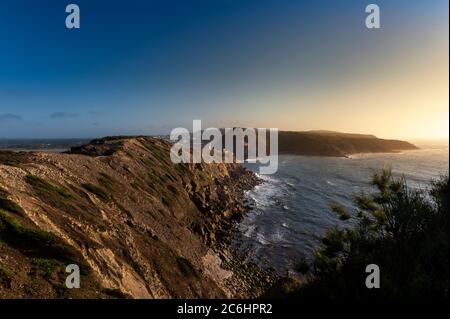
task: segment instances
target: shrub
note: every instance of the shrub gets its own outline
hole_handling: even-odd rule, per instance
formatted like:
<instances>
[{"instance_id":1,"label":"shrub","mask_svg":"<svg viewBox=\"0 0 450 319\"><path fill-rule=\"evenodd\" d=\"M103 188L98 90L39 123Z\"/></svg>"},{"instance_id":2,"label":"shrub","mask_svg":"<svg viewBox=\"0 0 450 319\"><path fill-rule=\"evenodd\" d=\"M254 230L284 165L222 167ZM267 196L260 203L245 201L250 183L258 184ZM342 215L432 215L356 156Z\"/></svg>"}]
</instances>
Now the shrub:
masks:
<instances>
[{"instance_id":1,"label":"shrub","mask_svg":"<svg viewBox=\"0 0 450 319\"><path fill-rule=\"evenodd\" d=\"M105 201L109 200L109 197L107 193L101 188L95 185L88 183L84 183L86 184L82 184L82 187L88 191L98 196L101 200Z\"/></svg>"},{"instance_id":2,"label":"shrub","mask_svg":"<svg viewBox=\"0 0 450 319\"><path fill-rule=\"evenodd\" d=\"M37 253L46 256L61 260L73 260L74 254L72 247L63 242L60 238L49 232L38 229L34 227L25 226L6 212L0 209L0 238L6 243L14 247L21 247L26 249L26 252L32 255Z\"/></svg>"},{"instance_id":3,"label":"shrub","mask_svg":"<svg viewBox=\"0 0 450 319\"><path fill-rule=\"evenodd\" d=\"M117 182L111 177L107 174L102 172L101 171L100 176L98 179L99 184L100 184L106 188L108 189L112 189Z\"/></svg>"},{"instance_id":4,"label":"shrub","mask_svg":"<svg viewBox=\"0 0 450 319\"><path fill-rule=\"evenodd\" d=\"M287 294L292 297L363 298L373 297L390 298L444 298L449 296L449 252L448 248L449 232L449 217L448 200L449 180L448 175L432 183L432 190L428 192L409 189L404 178L394 179L390 170L385 170L373 175L372 183L378 191L372 194L360 194L355 197L356 211L352 214L339 205L334 204L332 208L344 220L353 220L355 227L342 229L337 227L329 230L322 239L322 245L317 251L307 276L307 282L295 291ZM365 267L370 264L377 264L380 269L381 289L367 289L365 285Z\"/></svg>"},{"instance_id":5,"label":"shrub","mask_svg":"<svg viewBox=\"0 0 450 319\"><path fill-rule=\"evenodd\" d=\"M187 277L195 277L197 276L197 272L196 271L192 265L187 259L183 257L178 256L177 255L176 260L178 267L183 274Z\"/></svg>"},{"instance_id":6,"label":"shrub","mask_svg":"<svg viewBox=\"0 0 450 319\"><path fill-rule=\"evenodd\" d=\"M61 263L56 260L52 259L42 258L34 258L32 262L33 262L33 268L34 273L42 273L46 279L50 279L50 278L55 271L60 270L61 266Z\"/></svg>"},{"instance_id":7,"label":"shrub","mask_svg":"<svg viewBox=\"0 0 450 319\"><path fill-rule=\"evenodd\" d=\"M0 265L0 286L5 286L9 288L10 288L11 282L14 275L11 271L5 268Z\"/></svg>"},{"instance_id":8,"label":"shrub","mask_svg":"<svg viewBox=\"0 0 450 319\"><path fill-rule=\"evenodd\" d=\"M162 200L163 204L168 207L170 206L170 203L168 199L164 196L163 195Z\"/></svg>"},{"instance_id":9,"label":"shrub","mask_svg":"<svg viewBox=\"0 0 450 319\"><path fill-rule=\"evenodd\" d=\"M5 198L0 197L0 209L11 212L21 216L24 216L24 212L22 208L14 202Z\"/></svg>"},{"instance_id":10,"label":"shrub","mask_svg":"<svg viewBox=\"0 0 450 319\"><path fill-rule=\"evenodd\" d=\"M28 174L30 175L25 175L25 181L33 187L36 191L42 195L47 196L55 197L70 198L71 196L67 191L50 183L43 179L37 176Z\"/></svg>"}]
</instances>

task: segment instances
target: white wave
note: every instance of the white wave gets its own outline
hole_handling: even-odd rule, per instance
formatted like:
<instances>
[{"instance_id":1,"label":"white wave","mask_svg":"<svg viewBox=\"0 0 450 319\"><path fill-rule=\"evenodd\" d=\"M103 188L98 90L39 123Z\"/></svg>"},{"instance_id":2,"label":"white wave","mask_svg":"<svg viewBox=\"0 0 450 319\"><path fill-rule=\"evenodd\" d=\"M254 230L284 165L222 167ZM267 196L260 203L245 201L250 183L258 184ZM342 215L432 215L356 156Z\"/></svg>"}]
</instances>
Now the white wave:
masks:
<instances>
[{"instance_id":1,"label":"white wave","mask_svg":"<svg viewBox=\"0 0 450 319\"><path fill-rule=\"evenodd\" d=\"M283 236L282 232L281 232L277 230L278 231L276 231L272 234L271 238L273 242L279 242L283 241Z\"/></svg>"},{"instance_id":2,"label":"white wave","mask_svg":"<svg viewBox=\"0 0 450 319\"><path fill-rule=\"evenodd\" d=\"M248 238L251 238L256 228L256 226L254 225L248 225L244 228L246 228L246 230L244 230L243 235Z\"/></svg>"},{"instance_id":3,"label":"white wave","mask_svg":"<svg viewBox=\"0 0 450 319\"><path fill-rule=\"evenodd\" d=\"M269 242L262 233L256 233L256 239L260 244L265 245L269 244Z\"/></svg>"}]
</instances>

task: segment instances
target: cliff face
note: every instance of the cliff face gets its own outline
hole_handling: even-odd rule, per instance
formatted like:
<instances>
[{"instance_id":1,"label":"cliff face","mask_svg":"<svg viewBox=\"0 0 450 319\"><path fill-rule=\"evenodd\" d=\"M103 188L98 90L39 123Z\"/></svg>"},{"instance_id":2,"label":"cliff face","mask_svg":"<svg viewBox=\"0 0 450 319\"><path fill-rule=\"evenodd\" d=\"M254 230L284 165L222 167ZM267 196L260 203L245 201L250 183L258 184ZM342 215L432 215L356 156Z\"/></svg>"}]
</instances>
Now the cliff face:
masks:
<instances>
[{"instance_id":1,"label":"cliff face","mask_svg":"<svg viewBox=\"0 0 450 319\"><path fill-rule=\"evenodd\" d=\"M54 153L22 153L0 152L0 297L119 297L150 298L241 297L250 295L241 279L222 265L222 261L213 250L218 241L225 242L233 222L241 217L245 209L244 191L259 183L253 174L234 164L195 165L173 164L169 157L170 144L160 139L137 137L101 139L66 154ZM77 263L82 269L81 289L66 289L64 268L69 263Z\"/></svg>"},{"instance_id":2,"label":"cliff face","mask_svg":"<svg viewBox=\"0 0 450 319\"><path fill-rule=\"evenodd\" d=\"M358 134L351 134L334 132L322 131L294 132L283 131L279 133L279 154L307 155L322 156L334 156L341 157L358 153L383 153L417 149L417 147L410 143L404 141L380 139L372 135Z\"/></svg>"}]
</instances>

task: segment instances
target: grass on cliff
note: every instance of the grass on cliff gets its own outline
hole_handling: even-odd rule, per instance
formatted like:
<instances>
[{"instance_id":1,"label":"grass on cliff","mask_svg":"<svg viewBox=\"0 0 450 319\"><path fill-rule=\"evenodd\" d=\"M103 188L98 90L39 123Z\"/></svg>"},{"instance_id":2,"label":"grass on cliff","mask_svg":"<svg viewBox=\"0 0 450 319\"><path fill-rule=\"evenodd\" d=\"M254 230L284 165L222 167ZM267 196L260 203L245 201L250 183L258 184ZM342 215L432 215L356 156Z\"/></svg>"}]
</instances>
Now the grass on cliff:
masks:
<instances>
[{"instance_id":1,"label":"grass on cliff","mask_svg":"<svg viewBox=\"0 0 450 319\"><path fill-rule=\"evenodd\" d=\"M19 166L19 165L24 163L28 163L30 160L31 155L26 152L5 151L0 151L0 164L11 166Z\"/></svg>"},{"instance_id":2,"label":"grass on cliff","mask_svg":"<svg viewBox=\"0 0 450 319\"><path fill-rule=\"evenodd\" d=\"M100 175L97 180L98 180L99 184L106 188L107 189L113 189L114 187L118 182L113 178L107 174L102 172L98 175Z\"/></svg>"},{"instance_id":3,"label":"grass on cliff","mask_svg":"<svg viewBox=\"0 0 450 319\"><path fill-rule=\"evenodd\" d=\"M1 187L0 188L0 197L5 198L9 195L9 194L6 190Z\"/></svg>"},{"instance_id":4,"label":"grass on cliff","mask_svg":"<svg viewBox=\"0 0 450 319\"><path fill-rule=\"evenodd\" d=\"M179 269L185 276L190 278L194 277L198 277L197 271L195 269L190 262L186 258L179 256L177 256L176 259L177 265Z\"/></svg>"},{"instance_id":5,"label":"grass on cliff","mask_svg":"<svg viewBox=\"0 0 450 319\"><path fill-rule=\"evenodd\" d=\"M161 200L162 200L162 202L165 206L170 207L170 202L168 198L164 196L163 196Z\"/></svg>"},{"instance_id":6,"label":"grass on cliff","mask_svg":"<svg viewBox=\"0 0 450 319\"><path fill-rule=\"evenodd\" d=\"M66 190L49 182L42 178L34 175L25 175L25 180L33 189L36 194L42 201L46 203L52 207L57 208L69 213L82 215L88 217L85 209L79 208L80 204L79 200Z\"/></svg>"},{"instance_id":7,"label":"grass on cliff","mask_svg":"<svg viewBox=\"0 0 450 319\"><path fill-rule=\"evenodd\" d=\"M72 196L67 191L59 187L54 185L39 177L34 175L29 174L25 176L25 181L29 184L40 194L45 196L54 197L65 198L69 198Z\"/></svg>"},{"instance_id":8,"label":"grass on cliff","mask_svg":"<svg viewBox=\"0 0 450 319\"><path fill-rule=\"evenodd\" d=\"M11 281L14 275L14 273L8 269L0 265L0 286L5 286L9 287L11 283Z\"/></svg>"},{"instance_id":9,"label":"grass on cliff","mask_svg":"<svg viewBox=\"0 0 450 319\"><path fill-rule=\"evenodd\" d=\"M144 140L140 140L141 145L150 152L151 156L155 158L156 160L153 164L151 159L149 163L152 168L153 166L163 164L171 166L173 164L170 159L170 155L168 146L167 146L167 150L164 145L160 144L156 144L155 142L151 142L147 140L143 139Z\"/></svg>"},{"instance_id":10,"label":"grass on cliff","mask_svg":"<svg viewBox=\"0 0 450 319\"><path fill-rule=\"evenodd\" d=\"M78 196L76 192L72 193L61 187L55 185L37 176L29 174L25 176L25 180L32 188L41 201L46 203L50 206L61 210L73 216L79 216L85 220L95 223L96 221L95 217L99 212L95 205L86 204L83 200L88 197L83 193L84 197L85 198Z\"/></svg>"},{"instance_id":11,"label":"grass on cliff","mask_svg":"<svg viewBox=\"0 0 450 319\"><path fill-rule=\"evenodd\" d=\"M8 194L6 191L0 188L0 209L22 216L24 215L24 212L22 208L14 202L6 198Z\"/></svg>"},{"instance_id":12,"label":"grass on cliff","mask_svg":"<svg viewBox=\"0 0 450 319\"><path fill-rule=\"evenodd\" d=\"M85 183L81 185L83 188L99 197L100 199L104 201L108 201L109 199L109 195L100 187L93 184L87 183Z\"/></svg>"},{"instance_id":13,"label":"grass on cliff","mask_svg":"<svg viewBox=\"0 0 450 319\"><path fill-rule=\"evenodd\" d=\"M44 279L45 278L49 280L53 273L58 272L62 272L63 266L60 262L54 259L44 258L34 258L32 262L33 265L32 270L33 274L38 274L43 275Z\"/></svg>"},{"instance_id":14,"label":"grass on cliff","mask_svg":"<svg viewBox=\"0 0 450 319\"><path fill-rule=\"evenodd\" d=\"M29 254L34 255L43 255L59 259L60 260L73 260L74 254L71 247L53 234L49 232L38 229L39 228L24 225L4 210L0 209L0 239L7 244L13 247L22 248Z\"/></svg>"}]
</instances>

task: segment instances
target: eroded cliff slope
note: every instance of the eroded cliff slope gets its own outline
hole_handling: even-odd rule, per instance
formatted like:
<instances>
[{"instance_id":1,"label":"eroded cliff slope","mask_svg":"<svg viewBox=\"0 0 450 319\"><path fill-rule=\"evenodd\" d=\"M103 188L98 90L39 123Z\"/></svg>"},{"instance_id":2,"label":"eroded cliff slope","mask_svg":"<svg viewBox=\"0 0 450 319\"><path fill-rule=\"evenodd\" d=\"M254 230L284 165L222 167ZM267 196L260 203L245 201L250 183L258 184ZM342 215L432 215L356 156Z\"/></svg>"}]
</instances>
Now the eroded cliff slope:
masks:
<instances>
[{"instance_id":1,"label":"eroded cliff slope","mask_svg":"<svg viewBox=\"0 0 450 319\"><path fill-rule=\"evenodd\" d=\"M129 138L107 138L93 141L89 144L66 153L27 153L0 152L0 297L34 297L38 298L59 297L113 297L154 298L239 297L253 294L244 282L222 263L229 258L226 253L221 253L221 259L214 250L218 242L225 242L234 221L240 218L246 209L244 191L259 182L253 174L234 164L195 165L173 164L169 156L170 143L160 139L144 137ZM81 289L68 289L64 287L65 264L78 263L82 270Z\"/></svg>"}]
</instances>

